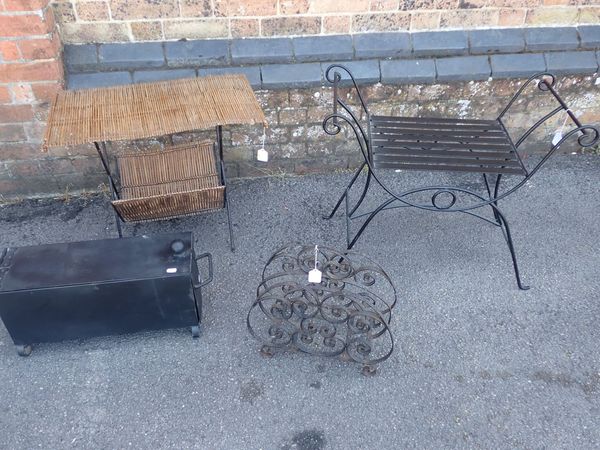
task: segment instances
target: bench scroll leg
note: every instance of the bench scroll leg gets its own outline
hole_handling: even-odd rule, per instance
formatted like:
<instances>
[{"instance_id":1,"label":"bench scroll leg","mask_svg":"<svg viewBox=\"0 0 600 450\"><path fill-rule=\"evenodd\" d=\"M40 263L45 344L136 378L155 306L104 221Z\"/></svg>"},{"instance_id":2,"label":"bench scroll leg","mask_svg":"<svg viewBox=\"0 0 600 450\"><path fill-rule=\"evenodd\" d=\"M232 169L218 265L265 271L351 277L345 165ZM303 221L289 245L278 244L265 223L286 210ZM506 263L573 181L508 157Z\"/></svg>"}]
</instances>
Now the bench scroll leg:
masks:
<instances>
[{"instance_id":1,"label":"bench scroll leg","mask_svg":"<svg viewBox=\"0 0 600 450\"><path fill-rule=\"evenodd\" d=\"M515 251L510 229L508 222L502 213L496 208L494 208L495 213L496 213L499 220L500 225L503 231L510 251L514 269L516 279L519 289L524 290L530 289L530 286L522 284Z\"/></svg>"},{"instance_id":2,"label":"bench scroll leg","mask_svg":"<svg viewBox=\"0 0 600 450\"><path fill-rule=\"evenodd\" d=\"M366 165L364 162L358 169L355 173L350 182L344 191L344 192L340 197L332 211L328 216L323 216L324 219L328 220L332 218L335 214L341 205L347 195L350 188L351 188Z\"/></svg>"}]
</instances>

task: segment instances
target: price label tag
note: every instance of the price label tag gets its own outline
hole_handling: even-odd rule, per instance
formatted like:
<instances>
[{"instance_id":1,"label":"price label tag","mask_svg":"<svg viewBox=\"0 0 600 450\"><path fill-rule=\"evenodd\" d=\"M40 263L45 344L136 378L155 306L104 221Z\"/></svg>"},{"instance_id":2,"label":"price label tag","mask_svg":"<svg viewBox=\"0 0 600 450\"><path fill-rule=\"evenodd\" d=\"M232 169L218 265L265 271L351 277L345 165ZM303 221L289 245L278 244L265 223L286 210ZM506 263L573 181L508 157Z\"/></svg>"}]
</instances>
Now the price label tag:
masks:
<instances>
[{"instance_id":1,"label":"price label tag","mask_svg":"<svg viewBox=\"0 0 600 450\"><path fill-rule=\"evenodd\" d=\"M268 160L269 156L267 151L263 148L260 148L257 152L257 160L263 162L268 162Z\"/></svg>"},{"instance_id":2,"label":"price label tag","mask_svg":"<svg viewBox=\"0 0 600 450\"><path fill-rule=\"evenodd\" d=\"M308 276L309 283L321 283L322 278L322 274L320 270L316 269L313 269L309 271Z\"/></svg>"},{"instance_id":3,"label":"price label tag","mask_svg":"<svg viewBox=\"0 0 600 450\"><path fill-rule=\"evenodd\" d=\"M552 139L552 145L554 146L558 144L562 138L562 131L560 130L558 130L554 135Z\"/></svg>"},{"instance_id":4,"label":"price label tag","mask_svg":"<svg viewBox=\"0 0 600 450\"><path fill-rule=\"evenodd\" d=\"M319 246L315 245L314 258L314 269L310 270L308 273L308 279L309 283L321 283L322 278L322 274L320 270L318 268L318 247Z\"/></svg>"},{"instance_id":5,"label":"price label tag","mask_svg":"<svg viewBox=\"0 0 600 450\"><path fill-rule=\"evenodd\" d=\"M266 128L264 127L263 126L262 144L261 148L257 151L257 160L263 162L268 162L268 157L269 159L268 153L265 149L266 132Z\"/></svg>"}]
</instances>

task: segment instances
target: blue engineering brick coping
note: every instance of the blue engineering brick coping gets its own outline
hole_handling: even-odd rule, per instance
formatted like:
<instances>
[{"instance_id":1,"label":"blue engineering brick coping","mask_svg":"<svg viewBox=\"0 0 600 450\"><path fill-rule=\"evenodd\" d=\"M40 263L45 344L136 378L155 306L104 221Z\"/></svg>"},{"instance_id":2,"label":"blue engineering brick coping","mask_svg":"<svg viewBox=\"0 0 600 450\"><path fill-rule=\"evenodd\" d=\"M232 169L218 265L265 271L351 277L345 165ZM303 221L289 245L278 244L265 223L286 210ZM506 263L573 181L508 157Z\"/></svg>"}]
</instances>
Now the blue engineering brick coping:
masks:
<instances>
[{"instance_id":1,"label":"blue engineering brick coping","mask_svg":"<svg viewBox=\"0 0 600 450\"><path fill-rule=\"evenodd\" d=\"M582 25L577 27L508 28L486 30L367 33L351 35L314 36L275 38L225 39L138 43L66 45L64 57L69 88L74 89L129 83L171 79L189 76L225 73L244 73L254 89L279 89L317 86L323 84L325 70L334 61L348 66L360 83L432 83L438 81L484 80L488 78L525 77L545 69L561 74L592 74L598 70L598 53L593 51L600 49L600 25Z\"/></svg>"}]
</instances>

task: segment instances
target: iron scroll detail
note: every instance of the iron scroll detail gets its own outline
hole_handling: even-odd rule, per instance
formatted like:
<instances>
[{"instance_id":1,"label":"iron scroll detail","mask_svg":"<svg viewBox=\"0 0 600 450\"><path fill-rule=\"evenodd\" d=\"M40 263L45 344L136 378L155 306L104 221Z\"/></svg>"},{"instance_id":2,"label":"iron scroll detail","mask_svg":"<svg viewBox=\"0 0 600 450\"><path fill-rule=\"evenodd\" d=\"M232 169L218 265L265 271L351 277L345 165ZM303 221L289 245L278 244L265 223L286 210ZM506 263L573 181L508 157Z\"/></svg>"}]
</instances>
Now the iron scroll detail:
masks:
<instances>
[{"instance_id":1,"label":"iron scroll detail","mask_svg":"<svg viewBox=\"0 0 600 450\"><path fill-rule=\"evenodd\" d=\"M367 258L355 252L340 252L331 248L319 247L317 265L322 274L322 282L317 284L308 282L308 272L315 267L314 247L292 244L281 248L269 259L263 271L262 280L257 289L256 298L247 315L247 326L251 335L263 344L262 352L270 355L277 350L294 350L313 355L333 357L337 356L362 364L365 375L373 373L376 365L388 359L393 351L394 343L390 326L392 310L397 302L397 293L392 281L382 268Z\"/></svg>"}]
</instances>

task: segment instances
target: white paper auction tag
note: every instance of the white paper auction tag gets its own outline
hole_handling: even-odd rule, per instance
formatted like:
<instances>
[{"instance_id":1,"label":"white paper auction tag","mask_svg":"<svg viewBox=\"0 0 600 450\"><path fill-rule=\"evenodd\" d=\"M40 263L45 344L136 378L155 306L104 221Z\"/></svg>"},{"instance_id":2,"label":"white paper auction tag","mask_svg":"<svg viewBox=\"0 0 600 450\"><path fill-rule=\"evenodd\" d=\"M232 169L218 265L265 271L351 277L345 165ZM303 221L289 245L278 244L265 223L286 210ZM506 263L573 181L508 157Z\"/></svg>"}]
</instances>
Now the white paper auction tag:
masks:
<instances>
[{"instance_id":1,"label":"white paper auction tag","mask_svg":"<svg viewBox=\"0 0 600 450\"><path fill-rule=\"evenodd\" d=\"M309 271L308 275L308 279L309 283L321 283L322 278L322 274L320 270L316 269L313 269Z\"/></svg>"},{"instance_id":2,"label":"white paper auction tag","mask_svg":"<svg viewBox=\"0 0 600 450\"><path fill-rule=\"evenodd\" d=\"M558 144L562 138L563 137L562 134L561 130L558 130L554 135L552 139L552 145L554 146Z\"/></svg>"},{"instance_id":3,"label":"white paper auction tag","mask_svg":"<svg viewBox=\"0 0 600 450\"><path fill-rule=\"evenodd\" d=\"M262 144L261 148L257 151L257 160L263 162L268 162L269 155L265 148L266 134L266 127L263 127Z\"/></svg>"},{"instance_id":4,"label":"white paper auction tag","mask_svg":"<svg viewBox=\"0 0 600 450\"><path fill-rule=\"evenodd\" d=\"M552 139L552 145L555 146L560 142L563 137L563 136L562 132L564 128L569 117L568 112L571 110L567 109L567 115L565 115L565 119L560 127L555 133Z\"/></svg>"},{"instance_id":5,"label":"white paper auction tag","mask_svg":"<svg viewBox=\"0 0 600 450\"><path fill-rule=\"evenodd\" d=\"M257 160L263 162L268 162L268 160L269 156L267 151L263 148L260 148L257 152Z\"/></svg>"},{"instance_id":6,"label":"white paper auction tag","mask_svg":"<svg viewBox=\"0 0 600 450\"><path fill-rule=\"evenodd\" d=\"M314 269L310 270L308 274L308 279L309 283L321 283L322 278L322 274L320 270L317 268L318 260L318 245L315 245L314 262Z\"/></svg>"}]
</instances>

